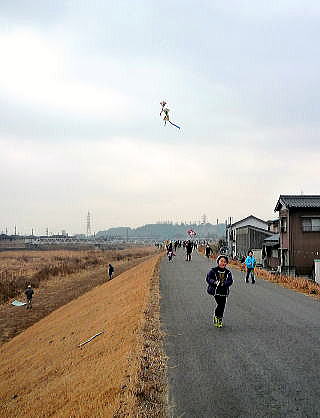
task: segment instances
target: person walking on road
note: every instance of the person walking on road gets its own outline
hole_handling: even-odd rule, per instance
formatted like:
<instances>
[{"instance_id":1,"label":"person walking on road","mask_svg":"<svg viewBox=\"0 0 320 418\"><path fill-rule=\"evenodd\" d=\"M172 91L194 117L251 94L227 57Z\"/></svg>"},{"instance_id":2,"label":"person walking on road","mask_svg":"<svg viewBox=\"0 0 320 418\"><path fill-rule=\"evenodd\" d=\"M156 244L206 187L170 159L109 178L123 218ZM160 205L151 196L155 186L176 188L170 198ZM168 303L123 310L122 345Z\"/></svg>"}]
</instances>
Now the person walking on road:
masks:
<instances>
[{"instance_id":1,"label":"person walking on road","mask_svg":"<svg viewBox=\"0 0 320 418\"><path fill-rule=\"evenodd\" d=\"M205 255L209 260L211 253L212 255L213 251L210 245L208 244L206 244L205 251Z\"/></svg>"},{"instance_id":2,"label":"person walking on road","mask_svg":"<svg viewBox=\"0 0 320 418\"><path fill-rule=\"evenodd\" d=\"M217 304L214 315L213 320L214 326L221 328L223 325L223 316L227 298L229 294L229 287L233 284L233 280L232 275L230 270L226 269L226 265L228 264L228 257L224 255L219 255L217 258L217 267L212 268L208 273L206 277L206 281L208 284L207 292L214 297Z\"/></svg>"},{"instance_id":3,"label":"person walking on road","mask_svg":"<svg viewBox=\"0 0 320 418\"><path fill-rule=\"evenodd\" d=\"M173 258L176 254L172 251L168 251L167 255L168 259L169 262L173 262Z\"/></svg>"},{"instance_id":4,"label":"person walking on road","mask_svg":"<svg viewBox=\"0 0 320 418\"><path fill-rule=\"evenodd\" d=\"M29 286L28 284L27 288L24 293L25 293L27 301L27 304L26 309L32 309L32 299L34 292L30 284Z\"/></svg>"},{"instance_id":5,"label":"person walking on road","mask_svg":"<svg viewBox=\"0 0 320 418\"><path fill-rule=\"evenodd\" d=\"M186 245L186 261L191 261L191 256L193 248L193 245L191 241L189 240Z\"/></svg>"},{"instance_id":6,"label":"person walking on road","mask_svg":"<svg viewBox=\"0 0 320 418\"><path fill-rule=\"evenodd\" d=\"M253 257L253 253L251 250L248 252L248 256L246 258L245 262L247 270L246 274L246 278L245 279L247 284L249 281L249 276L251 276L252 284L254 284L255 283L254 270L256 264L256 260L254 256Z\"/></svg>"},{"instance_id":7,"label":"person walking on road","mask_svg":"<svg viewBox=\"0 0 320 418\"><path fill-rule=\"evenodd\" d=\"M109 262L108 270L109 280L111 280L114 272L114 268Z\"/></svg>"}]
</instances>

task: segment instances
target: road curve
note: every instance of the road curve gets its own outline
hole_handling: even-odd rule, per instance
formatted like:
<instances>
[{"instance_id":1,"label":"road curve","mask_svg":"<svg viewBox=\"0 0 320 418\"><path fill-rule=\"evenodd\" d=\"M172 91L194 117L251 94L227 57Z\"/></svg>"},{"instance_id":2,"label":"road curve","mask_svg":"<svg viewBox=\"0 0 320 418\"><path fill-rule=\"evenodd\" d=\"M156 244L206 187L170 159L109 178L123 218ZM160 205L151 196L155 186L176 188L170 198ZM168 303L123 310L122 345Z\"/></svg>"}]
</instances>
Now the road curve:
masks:
<instances>
[{"instance_id":1,"label":"road curve","mask_svg":"<svg viewBox=\"0 0 320 418\"><path fill-rule=\"evenodd\" d=\"M224 320L225 328L218 329L212 326L213 298L206 293L205 276L212 264L202 256L194 254L191 262L186 262L181 249L171 264L163 257L160 268L161 320L163 328L167 335L165 346L168 357L169 399L169 413L170 417L312 417L320 417L320 381L319 377L320 343L320 306L319 301L258 278L255 285L244 283L243 273L237 270L232 270L234 281L227 303Z\"/></svg>"}]
</instances>

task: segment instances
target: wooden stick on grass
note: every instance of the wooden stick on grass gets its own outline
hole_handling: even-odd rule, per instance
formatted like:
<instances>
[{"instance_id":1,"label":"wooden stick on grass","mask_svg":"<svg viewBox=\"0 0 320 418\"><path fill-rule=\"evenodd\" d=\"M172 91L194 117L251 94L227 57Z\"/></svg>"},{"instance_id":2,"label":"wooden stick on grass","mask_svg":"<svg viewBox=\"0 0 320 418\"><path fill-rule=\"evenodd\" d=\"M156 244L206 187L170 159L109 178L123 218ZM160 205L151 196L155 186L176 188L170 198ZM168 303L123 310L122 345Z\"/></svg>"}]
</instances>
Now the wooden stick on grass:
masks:
<instances>
[{"instance_id":1,"label":"wooden stick on grass","mask_svg":"<svg viewBox=\"0 0 320 418\"><path fill-rule=\"evenodd\" d=\"M100 332L89 338L89 339L82 343L80 343L78 347L80 348L82 346L88 343L98 336L102 334L103 333L105 332L103 331L101 332Z\"/></svg>"}]
</instances>

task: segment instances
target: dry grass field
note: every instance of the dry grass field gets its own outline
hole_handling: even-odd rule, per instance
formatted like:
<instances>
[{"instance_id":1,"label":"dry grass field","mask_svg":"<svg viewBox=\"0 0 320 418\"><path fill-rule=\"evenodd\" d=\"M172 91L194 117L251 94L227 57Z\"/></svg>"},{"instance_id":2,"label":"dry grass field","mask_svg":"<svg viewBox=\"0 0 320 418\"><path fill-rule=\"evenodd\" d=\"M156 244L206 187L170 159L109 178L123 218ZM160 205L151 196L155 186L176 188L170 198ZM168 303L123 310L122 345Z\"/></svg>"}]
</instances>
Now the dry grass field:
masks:
<instances>
[{"instance_id":1,"label":"dry grass field","mask_svg":"<svg viewBox=\"0 0 320 418\"><path fill-rule=\"evenodd\" d=\"M51 261L58 255L51 252L39 252L40 264L39 260L35 263L37 267L32 266L32 261L29 261L30 267L35 272L30 281L33 285L38 284L35 290L33 305L33 309L28 311L23 307L18 307L12 306L9 302L0 304L0 344L6 342L51 312L90 290L94 287L103 283L108 279L106 272L106 267L110 261L115 267L115 276L143 261L154 254L154 247L145 247L118 251L106 252L97 252L97 255L89 253L83 253L82 258L91 260L88 266L67 275L66 268L57 275L45 275L43 279L38 283L34 283L34 276L38 277L40 272L47 269ZM80 258L79 254L70 254L70 252L63 252L64 266L70 267L68 271L74 271L73 257ZM16 292L15 297L20 300L24 300L24 296L23 292L19 294L19 287ZM30 252L24 256L32 259L37 256L33 252ZM10 259L14 261L14 256L20 256L20 252L10 253ZM100 263L92 263L92 257L97 257ZM21 283L21 287L25 290L25 283ZM60 251L58 257L63 257Z\"/></svg>"},{"instance_id":2,"label":"dry grass field","mask_svg":"<svg viewBox=\"0 0 320 418\"><path fill-rule=\"evenodd\" d=\"M56 310L5 344L0 347L0 407L2 416L11 417L79 417L164 416L161 411L164 395L164 372L161 373L162 383L157 385L155 379L145 377L146 363L158 363L164 371L164 359L159 350L161 337L159 329L158 306L159 291L158 280L158 266L161 255L156 255L150 259L123 273L115 279L95 288L77 299ZM79 349L79 344L100 331L105 332ZM159 403L155 416L148 408L155 402ZM149 398L153 400L145 406Z\"/></svg>"},{"instance_id":3,"label":"dry grass field","mask_svg":"<svg viewBox=\"0 0 320 418\"><path fill-rule=\"evenodd\" d=\"M40 251L12 251L0 252L0 304L15 296L30 283L34 287L38 287L41 282L50 278L59 276L59 277L83 271L98 266L105 266L109 263L122 262L143 257L155 252L155 247L135 247L122 250L110 250L106 251L96 250L62 250Z\"/></svg>"}]
</instances>

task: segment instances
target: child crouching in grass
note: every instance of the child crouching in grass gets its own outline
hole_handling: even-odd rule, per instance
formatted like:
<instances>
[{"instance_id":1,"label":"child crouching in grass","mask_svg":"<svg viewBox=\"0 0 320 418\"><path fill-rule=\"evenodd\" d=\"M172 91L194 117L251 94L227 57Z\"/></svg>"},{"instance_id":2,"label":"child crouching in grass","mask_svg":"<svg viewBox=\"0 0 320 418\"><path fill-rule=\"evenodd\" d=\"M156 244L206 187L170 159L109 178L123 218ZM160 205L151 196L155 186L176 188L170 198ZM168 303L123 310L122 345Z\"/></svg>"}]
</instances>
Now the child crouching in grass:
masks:
<instances>
[{"instance_id":1,"label":"child crouching in grass","mask_svg":"<svg viewBox=\"0 0 320 418\"><path fill-rule=\"evenodd\" d=\"M208 273L206 277L206 281L208 284L207 292L214 297L217 304L213 320L215 326L221 328L223 325L222 321L227 297L229 294L229 289L233 282L231 271L225 268L228 262L228 258L224 255L217 256L217 267L212 268Z\"/></svg>"}]
</instances>

